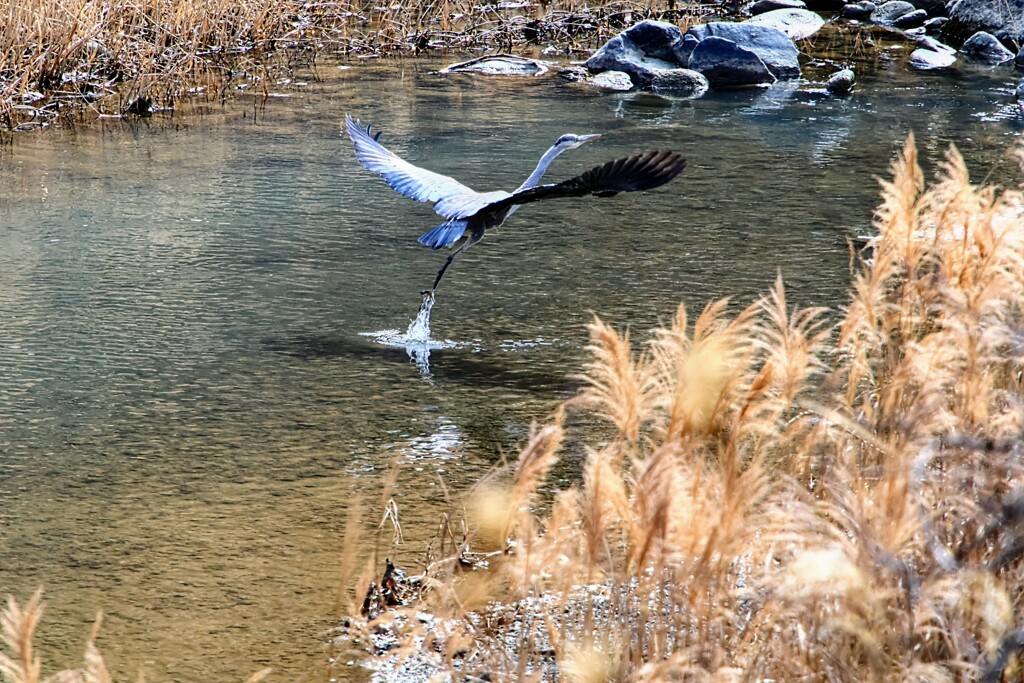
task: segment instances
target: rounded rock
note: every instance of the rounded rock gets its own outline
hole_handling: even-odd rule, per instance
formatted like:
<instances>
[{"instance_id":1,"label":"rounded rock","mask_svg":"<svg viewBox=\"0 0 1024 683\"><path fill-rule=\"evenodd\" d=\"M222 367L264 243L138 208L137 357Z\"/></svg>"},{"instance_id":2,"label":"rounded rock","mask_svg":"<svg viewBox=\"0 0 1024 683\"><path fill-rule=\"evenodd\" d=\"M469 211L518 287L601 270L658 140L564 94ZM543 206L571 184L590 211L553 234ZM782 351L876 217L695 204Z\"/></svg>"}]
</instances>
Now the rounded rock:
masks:
<instances>
[{"instance_id":1,"label":"rounded rock","mask_svg":"<svg viewBox=\"0 0 1024 683\"><path fill-rule=\"evenodd\" d=\"M547 68L542 62L513 55L501 54L495 54L450 65L442 69L439 73L475 73L485 75L516 76L538 76L548 72Z\"/></svg>"},{"instance_id":2,"label":"rounded rock","mask_svg":"<svg viewBox=\"0 0 1024 683\"><path fill-rule=\"evenodd\" d=\"M923 48L917 48L911 55L909 61L909 66L918 70L939 70L949 68L955 64L956 60L955 53L944 51L940 51Z\"/></svg>"},{"instance_id":3,"label":"rounded rock","mask_svg":"<svg viewBox=\"0 0 1024 683\"><path fill-rule=\"evenodd\" d=\"M749 10L752 15L759 15L771 11L781 9L806 9L806 3L802 0L758 0L750 6Z\"/></svg>"},{"instance_id":4,"label":"rounded rock","mask_svg":"<svg viewBox=\"0 0 1024 683\"><path fill-rule=\"evenodd\" d=\"M926 10L916 9L899 17L893 21L892 26L899 29L909 29L921 27L929 17Z\"/></svg>"},{"instance_id":5,"label":"rounded rock","mask_svg":"<svg viewBox=\"0 0 1024 683\"><path fill-rule=\"evenodd\" d=\"M590 76L588 71L581 67L570 66L560 69L557 74L561 78L570 82L582 82L587 81Z\"/></svg>"},{"instance_id":6,"label":"rounded rock","mask_svg":"<svg viewBox=\"0 0 1024 683\"><path fill-rule=\"evenodd\" d=\"M586 83L591 86L606 90L617 91L628 91L633 89L634 85L628 73L620 71L609 70L601 73L587 79Z\"/></svg>"},{"instance_id":7,"label":"rounded rock","mask_svg":"<svg viewBox=\"0 0 1024 683\"><path fill-rule=\"evenodd\" d=\"M701 72L714 88L735 88L771 84L777 80L775 76L755 52L725 38L713 36L700 41L690 57L690 68Z\"/></svg>"},{"instance_id":8,"label":"rounded rock","mask_svg":"<svg viewBox=\"0 0 1024 683\"><path fill-rule=\"evenodd\" d=\"M714 22L707 24L692 26L687 33L687 38L698 41L693 49L695 52L700 43L711 37L721 38L733 43L755 54L776 78L795 78L800 76L799 52L793 40L784 32L772 26L746 22ZM693 57L691 52L688 68L695 68L692 62Z\"/></svg>"},{"instance_id":9,"label":"rounded rock","mask_svg":"<svg viewBox=\"0 0 1024 683\"><path fill-rule=\"evenodd\" d=\"M784 33L793 41L807 38L815 34L821 29L825 22L818 14L805 9L778 9L758 15L742 23L776 28Z\"/></svg>"},{"instance_id":10,"label":"rounded rock","mask_svg":"<svg viewBox=\"0 0 1024 683\"><path fill-rule=\"evenodd\" d=\"M859 2L855 2L844 6L839 15L843 18L860 21L866 21L870 20L871 15L878 6L869 0L863 0Z\"/></svg>"},{"instance_id":11,"label":"rounded rock","mask_svg":"<svg viewBox=\"0 0 1024 683\"><path fill-rule=\"evenodd\" d=\"M960 50L969 60L994 65L1009 61L1014 58L1014 54L1008 49L993 35L982 30L972 35L962 46Z\"/></svg>"},{"instance_id":12,"label":"rounded rock","mask_svg":"<svg viewBox=\"0 0 1024 683\"><path fill-rule=\"evenodd\" d=\"M895 21L901 17L916 10L913 4L904 0L891 0L878 6L871 14L870 19L873 23L884 26L893 26Z\"/></svg>"},{"instance_id":13,"label":"rounded rock","mask_svg":"<svg viewBox=\"0 0 1024 683\"><path fill-rule=\"evenodd\" d=\"M702 97L708 90L710 86L709 81L702 73L689 69L673 69L657 73L649 86L653 92L692 98Z\"/></svg>"},{"instance_id":14,"label":"rounded rock","mask_svg":"<svg viewBox=\"0 0 1024 683\"><path fill-rule=\"evenodd\" d=\"M847 95L852 91L856 80L854 70L847 68L831 75L826 82L826 90L833 95Z\"/></svg>"}]
</instances>

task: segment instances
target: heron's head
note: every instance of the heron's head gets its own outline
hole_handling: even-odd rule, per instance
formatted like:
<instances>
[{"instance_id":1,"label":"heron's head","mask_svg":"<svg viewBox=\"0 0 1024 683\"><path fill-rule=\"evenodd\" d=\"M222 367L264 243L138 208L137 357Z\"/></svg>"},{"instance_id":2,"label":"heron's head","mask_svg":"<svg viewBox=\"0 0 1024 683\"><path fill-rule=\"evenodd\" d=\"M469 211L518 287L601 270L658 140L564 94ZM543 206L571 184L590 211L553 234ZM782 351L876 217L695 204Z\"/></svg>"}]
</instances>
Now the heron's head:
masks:
<instances>
[{"instance_id":1,"label":"heron's head","mask_svg":"<svg viewBox=\"0 0 1024 683\"><path fill-rule=\"evenodd\" d=\"M560 137L556 142L554 146L560 153L580 146L585 143L601 138L601 134L589 134L585 135L565 134Z\"/></svg>"}]
</instances>

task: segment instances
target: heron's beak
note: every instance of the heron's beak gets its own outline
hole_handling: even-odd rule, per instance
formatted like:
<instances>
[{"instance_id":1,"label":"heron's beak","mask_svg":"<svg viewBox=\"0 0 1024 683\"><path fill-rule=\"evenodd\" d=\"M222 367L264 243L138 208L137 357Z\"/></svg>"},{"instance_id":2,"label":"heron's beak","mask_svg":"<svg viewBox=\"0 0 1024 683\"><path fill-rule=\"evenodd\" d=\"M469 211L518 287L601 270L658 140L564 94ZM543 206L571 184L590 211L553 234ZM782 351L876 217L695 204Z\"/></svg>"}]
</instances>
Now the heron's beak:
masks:
<instances>
[{"instance_id":1,"label":"heron's beak","mask_svg":"<svg viewBox=\"0 0 1024 683\"><path fill-rule=\"evenodd\" d=\"M584 135L579 136L579 143L584 143L599 139L603 136L600 134L590 134Z\"/></svg>"}]
</instances>

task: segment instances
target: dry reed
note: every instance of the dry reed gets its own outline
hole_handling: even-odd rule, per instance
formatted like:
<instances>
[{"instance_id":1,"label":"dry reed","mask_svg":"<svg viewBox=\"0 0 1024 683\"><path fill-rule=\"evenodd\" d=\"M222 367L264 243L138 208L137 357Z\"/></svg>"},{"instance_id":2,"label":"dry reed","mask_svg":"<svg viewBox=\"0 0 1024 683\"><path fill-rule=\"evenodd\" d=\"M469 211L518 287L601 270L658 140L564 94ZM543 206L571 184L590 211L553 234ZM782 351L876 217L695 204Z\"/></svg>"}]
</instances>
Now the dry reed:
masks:
<instances>
[{"instance_id":1,"label":"dry reed","mask_svg":"<svg viewBox=\"0 0 1024 683\"><path fill-rule=\"evenodd\" d=\"M474 572L433 572L437 588L417 603L443 617L428 630L447 635L425 640L423 628L403 631L407 648L453 676L510 680L631 681L915 681L1020 680L1024 639L1024 503L1022 371L1024 308L1024 200L1019 191L973 186L959 152L951 148L935 182L926 188L911 136L892 168L875 221L878 232L856 274L849 304L833 329L820 309L793 310L780 279L766 297L734 315L723 302L712 303L691 323L685 308L638 353L628 338L595 319L584 395L566 408L593 410L614 428L610 440L588 448L579 484L556 494L547 514L523 506L546 478L566 433L562 409L531 439L499 500L514 499L505 552ZM470 583L478 597L470 607L451 598ZM559 436L537 446L544 428Z\"/></svg>"},{"instance_id":2,"label":"dry reed","mask_svg":"<svg viewBox=\"0 0 1024 683\"><path fill-rule=\"evenodd\" d=\"M112 678L96 642L102 622L102 614L98 614L86 641L82 666L74 669L65 669L44 678L42 663L34 652L33 643L36 629L43 615L42 589L38 589L23 607L14 596L8 596L6 605L0 612L0 642L4 646L0 651L0 680L4 683L112 683ZM268 668L256 672L247 679L245 683L259 683L273 671Z\"/></svg>"}]
</instances>

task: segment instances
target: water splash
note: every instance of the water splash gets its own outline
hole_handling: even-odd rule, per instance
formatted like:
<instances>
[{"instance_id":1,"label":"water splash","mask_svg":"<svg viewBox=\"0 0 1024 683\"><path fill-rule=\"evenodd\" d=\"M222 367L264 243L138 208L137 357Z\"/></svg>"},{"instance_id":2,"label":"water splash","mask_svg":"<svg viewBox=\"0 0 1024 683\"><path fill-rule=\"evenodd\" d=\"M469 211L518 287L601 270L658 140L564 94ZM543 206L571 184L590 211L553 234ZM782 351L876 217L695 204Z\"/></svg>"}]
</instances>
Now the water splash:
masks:
<instances>
[{"instance_id":1,"label":"water splash","mask_svg":"<svg viewBox=\"0 0 1024 683\"><path fill-rule=\"evenodd\" d=\"M430 340L430 314L435 302L432 292L424 292L424 297L417 315L410 323L404 334L398 330L385 330L362 334L373 338L379 343L391 347L404 348L410 358L425 376L430 376L430 367L429 362L431 351L440 349L459 348L467 345L450 340Z\"/></svg>"},{"instance_id":2,"label":"water splash","mask_svg":"<svg viewBox=\"0 0 1024 683\"><path fill-rule=\"evenodd\" d=\"M407 341L428 344L430 340L430 313L433 307L435 300L432 292L429 291L424 294L420 309L416 317L410 324L407 329L405 337Z\"/></svg>"}]
</instances>

